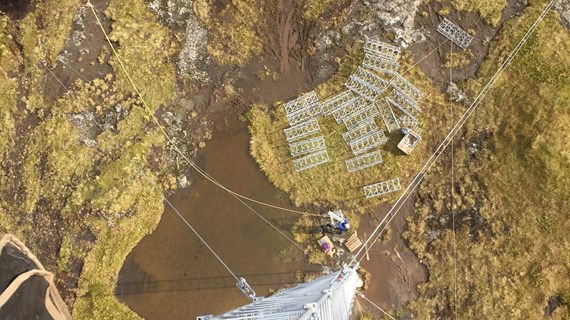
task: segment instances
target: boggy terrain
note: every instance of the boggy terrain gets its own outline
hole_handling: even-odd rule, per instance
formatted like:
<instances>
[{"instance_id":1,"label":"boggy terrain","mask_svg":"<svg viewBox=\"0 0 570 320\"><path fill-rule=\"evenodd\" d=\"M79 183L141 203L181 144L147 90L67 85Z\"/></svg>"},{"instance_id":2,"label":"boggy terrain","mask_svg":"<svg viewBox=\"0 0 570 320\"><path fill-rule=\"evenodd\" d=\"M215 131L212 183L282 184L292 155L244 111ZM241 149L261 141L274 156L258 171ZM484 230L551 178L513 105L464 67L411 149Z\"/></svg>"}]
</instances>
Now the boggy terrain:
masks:
<instances>
[{"instance_id":1,"label":"boggy terrain","mask_svg":"<svg viewBox=\"0 0 570 320\"><path fill-rule=\"evenodd\" d=\"M445 45L412 69L410 79L428 93L426 109L429 132L406 168L392 167L411 176L415 165L430 151L469 99L451 104L457 93L447 95L449 66L460 92L472 98L544 6L546 1L491 1L481 0L437 1L298 1L128 0L92 1L96 12L141 95L137 94L106 41L89 6L80 0L4 1L0 4L0 151L0 232L10 232L20 237L56 276L57 284L75 319L138 318L113 295L118 274L128 253L147 234L155 229L163 212L162 198L148 181L166 193L179 187L187 187L195 174L167 141L151 115L155 115L184 155L192 156L238 115L249 110L250 127L262 129L269 124L265 117L278 117L281 110L275 106L315 87L322 98L337 91L359 61L358 51L364 36L376 37L405 47L402 59L409 66L439 45L441 39L433 29L442 16L461 21L476 38L470 50L449 52ZM513 318L568 317L570 252L566 220L570 185L567 124L569 120L569 71L568 2L561 0L488 97L455 145L454 170L454 194L451 198L448 172L452 157L445 158L419 190L415 206L403 233L407 245L426 265L429 279L418 287L418 294L383 300L383 307L398 306L399 315L419 318L460 317ZM344 203L343 195L321 194L315 199L294 192L289 195L295 203L324 209ZM255 141L261 141L260 131L252 131L252 153L263 170L267 160L256 152ZM274 185L288 191L274 175L282 171L264 170ZM353 207L375 206L356 201L346 203ZM453 109L453 115L437 111ZM455 234L451 220L455 216Z\"/></svg>"}]
</instances>

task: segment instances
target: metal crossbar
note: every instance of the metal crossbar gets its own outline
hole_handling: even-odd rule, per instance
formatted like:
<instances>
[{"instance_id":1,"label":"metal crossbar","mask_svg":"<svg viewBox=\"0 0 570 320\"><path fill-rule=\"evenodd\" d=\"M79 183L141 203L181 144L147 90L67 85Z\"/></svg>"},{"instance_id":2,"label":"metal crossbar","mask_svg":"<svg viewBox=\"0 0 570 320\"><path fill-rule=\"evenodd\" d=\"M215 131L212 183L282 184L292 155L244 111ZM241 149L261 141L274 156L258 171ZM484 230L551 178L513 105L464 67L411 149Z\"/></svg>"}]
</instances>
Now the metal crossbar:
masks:
<instances>
[{"instance_id":1,"label":"metal crossbar","mask_svg":"<svg viewBox=\"0 0 570 320\"><path fill-rule=\"evenodd\" d=\"M326 100L321 103L321 110L323 115L328 115L334 110L343 106L357 98L352 91L348 90L343 92Z\"/></svg>"},{"instance_id":2,"label":"metal crossbar","mask_svg":"<svg viewBox=\"0 0 570 320\"><path fill-rule=\"evenodd\" d=\"M378 92L366 82L354 76L350 76L349 80L345 84L346 87L357 94L371 101L374 101L378 95Z\"/></svg>"},{"instance_id":3,"label":"metal crossbar","mask_svg":"<svg viewBox=\"0 0 570 320\"><path fill-rule=\"evenodd\" d=\"M399 48L389 44L384 43L380 41L368 38L364 46L364 51L371 54L385 57L392 60L396 60L397 56L400 52Z\"/></svg>"},{"instance_id":4,"label":"metal crossbar","mask_svg":"<svg viewBox=\"0 0 570 320\"><path fill-rule=\"evenodd\" d=\"M300 158L293 160L294 167L297 172L300 172L313 167L326 163L330 161L327 151L325 150L318 151L314 153L309 154Z\"/></svg>"},{"instance_id":5,"label":"metal crossbar","mask_svg":"<svg viewBox=\"0 0 570 320\"><path fill-rule=\"evenodd\" d=\"M397 72L387 71L390 76L390 83L395 89L408 96L413 100L417 101L421 99L424 95L423 93L407 80Z\"/></svg>"},{"instance_id":6,"label":"metal crossbar","mask_svg":"<svg viewBox=\"0 0 570 320\"><path fill-rule=\"evenodd\" d=\"M419 122L417 118L406 115L402 115L399 119L402 126L408 128L412 128L418 125Z\"/></svg>"},{"instance_id":7,"label":"metal crossbar","mask_svg":"<svg viewBox=\"0 0 570 320\"><path fill-rule=\"evenodd\" d=\"M307 107L317 102L318 102L318 97L314 91L310 91L310 92L300 96L297 98L284 104L284 108L287 114L289 114L294 113Z\"/></svg>"},{"instance_id":8,"label":"metal crossbar","mask_svg":"<svg viewBox=\"0 0 570 320\"><path fill-rule=\"evenodd\" d=\"M294 157L319 151L326 149L324 138L321 136L305 140L304 140L290 144L290 148L291 154Z\"/></svg>"},{"instance_id":9,"label":"metal crossbar","mask_svg":"<svg viewBox=\"0 0 570 320\"><path fill-rule=\"evenodd\" d=\"M389 97L386 97L386 101L392 104L391 107L394 106L406 114L412 117L417 117L422 111L417 105L414 101L407 98L403 95L397 91L392 91Z\"/></svg>"},{"instance_id":10,"label":"metal crossbar","mask_svg":"<svg viewBox=\"0 0 570 320\"><path fill-rule=\"evenodd\" d=\"M370 107L368 106L371 104L366 100L361 97L358 97L349 103L344 105L344 106L336 109L331 112L335 120L338 124L342 123L343 119L350 116L355 113Z\"/></svg>"},{"instance_id":11,"label":"metal crossbar","mask_svg":"<svg viewBox=\"0 0 570 320\"><path fill-rule=\"evenodd\" d=\"M353 311L353 305L358 279L358 275L355 269L343 269L339 272L335 272L318 278L307 283L300 284L293 288L280 290L275 294L217 316L209 315L201 316L196 319L201 320L307 320L312 319L333 320L349 320Z\"/></svg>"},{"instance_id":12,"label":"metal crossbar","mask_svg":"<svg viewBox=\"0 0 570 320\"><path fill-rule=\"evenodd\" d=\"M364 187L365 198L370 198L396 191L401 190L400 182L398 178L393 179L377 183L365 186Z\"/></svg>"},{"instance_id":13,"label":"metal crossbar","mask_svg":"<svg viewBox=\"0 0 570 320\"><path fill-rule=\"evenodd\" d=\"M378 95L385 91L388 84L387 82L378 76L368 71L363 68L359 67L353 75L349 79L345 84L346 87L354 92L370 101L374 101Z\"/></svg>"},{"instance_id":14,"label":"metal crossbar","mask_svg":"<svg viewBox=\"0 0 570 320\"><path fill-rule=\"evenodd\" d=\"M317 133L321 131L321 129L316 119L310 119L306 121L290 127L285 129L284 130L285 136L288 142L292 142L304 137Z\"/></svg>"},{"instance_id":15,"label":"metal crossbar","mask_svg":"<svg viewBox=\"0 0 570 320\"><path fill-rule=\"evenodd\" d=\"M437 30L441 34L463 49L467 48L473 39L473 37L456 25L450 21L445 17L444 20L438 25Z\"/></svg>"},{"instance_id":16,"label":"metal crossbar","mask_svg":"<svg viewBox=\"0 0 570 320\"><path fill-rule=\"evenodd\" d=\"M361 154L373 148L382 144L386 143L387 139L386 135L382 131L378 131L362 137L349 143L352 151L355 155Z\"/></svg>"},{"instance_id":17,"label":"metal crossbar","mask_svg":"<svg viewBox=\"0 0 570 320\"><path fill-rule=\"evenodd\" d=\"M392 71L396 72L398 70L399 64L397 61L381 56L373 55L366 52L363 61L362 66L367 68L373 70L381 72L388 71Z\"/></svg>"},{"instance_id":18,"label":"metal crossbar","mask_svg":"<svg viewBox=\"0 0 570 320\"><path fill-rule=\"evenodd\" d=\"M360 170L382 163L382 158L380 152L377 150L372 152L360 155L345 161L347 168L348 172L354 172Z\"/></svg>"},{"instance_id":19,"label":"metal crossbar","mask_svg":"<svg viewBox=\"0 0 570 320\"><path fill-rule=\"evenodd\" d=\"M378 92L383 92L386 88L388 84L387 84L386 80L383 79L379 76L361 67L358 67L356 71L352 74L355 76L365 81L378 90Z\"/></svg>"},{"instance_id":20,"label":"metal crossbar","mask_svg":"<svg viewBox=\"0 0 570 320\"><path fill-rule=\"evenodd\" d=\"M390 104L385 101L378 101L380 102L376 104L386 127L389 133L390 132L391 132L399 128L400 128L400 124L395 116L391 107Z\"/></svg>"},{"instance_id":21,"label":"metal crossbar","mask_svg":"<svg viewBox=\"0 0 570 320\"><path fill-rule=\"evenodd\" d=\"M314 118L321 114L321 110L320 105L318 102L316 102L310 105L309 105L303 109L296 111L293 113L287 114L287 118L288 118L290 124L293 125L303 122L311 118Z\"/></svg>"},{"instance_id":22,"label":"metal crossbar","mask_svg":"<svg viewBox=\"0 0 570 320\"><path fill-rule=\"evenodd\" d=\"M343 119L343 122L348 130L350 131L351 130L357 126L363 121L369 118L373 118L379 114L378 109L373 105L368 108L355 113L350 116Z\"/></svg>"},{"instance_id":23,"label":"metal crossbar","mask_svg":"<svg viewBox=\"0 0 570 320\"><path fill-rule=\"evenodd\" d=\"M359 123L359 125L353 128L353 129L342 134L342 136L346 143L349 143L368 134L378 131L379 129L374 120L374 118L367 118Z\"/></svg>"}]
</instances>

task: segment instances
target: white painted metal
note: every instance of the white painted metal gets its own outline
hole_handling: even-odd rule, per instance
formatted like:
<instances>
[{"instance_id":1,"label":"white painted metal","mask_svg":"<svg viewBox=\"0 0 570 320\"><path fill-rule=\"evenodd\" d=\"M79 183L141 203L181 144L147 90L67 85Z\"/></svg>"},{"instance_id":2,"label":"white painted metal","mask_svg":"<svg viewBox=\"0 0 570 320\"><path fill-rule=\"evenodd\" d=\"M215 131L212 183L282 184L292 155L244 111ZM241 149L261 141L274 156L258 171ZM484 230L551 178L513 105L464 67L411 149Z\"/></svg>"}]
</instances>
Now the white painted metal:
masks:
<instances>
[{"instance_id":1,"label":"white painted metal","mask_svg":"<svg viewBox=\"0 0 570 320\"><path fill-rule=\"evenodd\" d=\"M198 320L219 320L224 319L239 320L307 320L311 319L330 320L348 320L352 312L358 277L356 270L352 268L344 268L340 271L335 272L291 289L285 289L271 296L217 316L206 316L198 317Z\"/></svg>"},{"instance_id":2,"label":"white painted metal","mask_svg":"<svg viewBox=\"0 0 570 320\"><path fill-rule=\"evenodd\" d=\"M335 120L338 124L342 123L343 119L350 116L355 113L370 107L370 102L369 102L361 97L357 97L357 98L340 108L338 108L332 111L332 114Z\"/></svg>"},{"instance_id":3,"label":"white painted metal","mask_svg":"<svg viewBox=\"0 0 570 320\"><path fill-rule=\"evenodd\" d=\"M407 128L412 128L416 127L419 123L418 119L414 117L411 117L407 115L401 115L399 119L401 126Z\"/></svg>"},{"instance_id":4,"label":"white painted metal","mask_svg":"<svg viewBox=\"0 0 570 320\"><path fill-rule=\"evenodd\" d=\"M398 177L394 179L385 181L365 186L364 188L365 196L366 198L370 198L396 191L401 190L400 182Z\"/></svg>"},{"instance_id":5,"label":"white painted metal","mask_svg":"<svg viewBox=\"0 0 570 320\"><path fill-rule=\"evenodd\" d=\"M321 131L321 129L316 119L310 119L306 121L290 127L285 129L284 130L286 139L290 142L295 141L304 137L317 133Z\"/></svg>"},{"instance_id":6,"label":"white painted metal","mask_svg":"<svg viewBox=\"0 0 570 320\"><path fill-rule=\"evenodd\" d=\"M374 120L375 119L371 117L364 120L359 123L359 125L348 131L342 134L342 136L346 143L349 143L368 134L378 131L379 129Z\"/></svg>"},{"instance_id":7,"label":"white painted metal","mask_svg":"<svg viewBox=\"0 0 570 320\"><path fill-rule=\"evenodd\" d=\"M398 70L399 64L397 61L381 56L373 55L374 54L365 53L364 60L363 58L362 66L369 69L381 72L388 71L392 71L396 72Z\"/></svg>"},{"instance_id":8,"label":"white painted metal","mask_svg":"<svg viewBox=\"0 0 570 320\"><path fill-rule=\"evenodd\" d=\"M293 125L300 123L312 118L315 118L321 114L321 110L320 105L318 102L316 102L302 109L286 115L288 119L290 124Z\"/></svg>"},{"instance_id":9,"label":"white painted metal","mask_svg":"<svg viewBox=\"0 0 570 320\"><path fill-rule=\"evenodd\" d=\"M422 111L417 105L414 101L407 98L398 91L394 90L387 98L386 96L386 102L390 104L391 107L395 107L407 115L416 118Z\"/></svg>"},{"instance_id":10,"label":"white painted metal","mask_svg":"<svg viewBox=\"0 0 570 320\"><path fill-rule=\"evenodd\" d=\"M326 150L322 150L317 152L309 154L300 158L293 160L294 167L297 172L300 172L313 167L326 163L330 161L330 159Z\"/></svg>"},{"instance_id":11,"label":"white painted metal","mask_svg":"<svg viewBox=\"0 0 570 320\"><path fill-rule=\"evenodd\" d=\"M372 39L367 39L364 46L364 51L371 54L385 57L389 59L396 60L397 56L400 52L399 48L389 44L384 43L380 41Z\"/></svg>"},{"instance_id":12,"label":"white painted metal","mask_svg":"<svg viewBox=\"0 0 570 320\"><path fill-rule=\"evenodd\" d=\"M307 107L313 104L318 102L318 97L314 91L310 91L310 92L300 96L297 98L284 104L284 108L287 114L289 114L294 113Z\"/></svg>"},{"instance_id":13,"label":"white painted metal","mask_svg":"<svg viewBox=\"0 0 570 320\"><path fill-rule=\"evenodd\" d=\"M456 25L450 21L445 17L444 20L438 25L437 30L441 34L463 49L467 48L473 39L473 37Z\"/></svg>"},{"instance_id":14,"label":"white painted metal","mask_svg":"<svg viewBox=\"0 0 570 320\"><path fill-rule=\"evenodd\" d=\"M348 172L353 172L367 168L382 163L382 159L380 151L376 150L369 153L363 154L347 160L345 161L347 168Z\"/></svg>"},{"instance_id":15,"label":"white painted metal","mask_svg":"<svg viewBox=\"0 0 570 320\"><path fill-rule=\"evenodd\" d=\"M391 132L399 128L400 128L400 124L399 124L397 119L394 114L390 104L385 101L380 101L376 104L378 108L378 109L386 127L389 133L390 132Z\"/></svg>"},{"instance_id":16,"label":"white painted metal","mask_svg":"<svg viewBox=\"0 0 570 320\"><path fill-rule=\"evenodd\" d=\"M349 79L345 84L346 87L354 92L370 101L374 101L378 95L385 91L387 87L388 83L387 81L361 67L359 67L355 72Z\"/></svg>"},{"instance_id":17,"label":"white painted metal","mask_svg":"<svg viewBox=\"0 0 570 320\"><path fill-rule=\"evenodd\" d=\"M325 150L326 148L325 142L323 137L319 136L311 139L304 140L290 144L290 151L292 156L295 157L306 154L312 153L318 151Z\"/></svg>"},{"instance_id":18,"label":"white painted metal","mask_svg":"<svg viewBox=\"0 0 570 320\"><path fill-rule=\"evenodd\" d=\"M321 105L322 115L328 115L334 110L341 107L357 98L357 97L351 90L347 90L322 102Z\"/></svg>"},{"instance_id":19,"label":"white painted metal","mask_svg":"<svg viewBox=\"0 0 570 320\"><path fill-rule=\"evenodd\" d=\"M389 82L392 87L397 90L404 95L415 101L419 101L424 95L424 94L406 79L397 72L387 70L383 72L390 78Z\"/></svg>"},{"instance_id":20,"label":"white painted metal","mask_svg":"<svg viewBox=\"0 0 570 320\"><path fill-rule=\"evenodd\" d=\"M387 139L386 135L382 131L378 131L362 137L349 143L350 148L355 155L361 154L375 147L386 143Z\"/></svg>"},{"instance_id":21,"label":"white painted metal","mask_svg":"<svg viewBox=\"0 0 570 320\"><path fill-rule=\"evenodd\" d=\"M349 131L360 125L361 122L367 120L365 119L373 118L379 114L378 109L374 106L376 105L372 105L372 106L368 108L355 113L350 116L343 119L343 122Z\"/></svg>"}]
</instances>

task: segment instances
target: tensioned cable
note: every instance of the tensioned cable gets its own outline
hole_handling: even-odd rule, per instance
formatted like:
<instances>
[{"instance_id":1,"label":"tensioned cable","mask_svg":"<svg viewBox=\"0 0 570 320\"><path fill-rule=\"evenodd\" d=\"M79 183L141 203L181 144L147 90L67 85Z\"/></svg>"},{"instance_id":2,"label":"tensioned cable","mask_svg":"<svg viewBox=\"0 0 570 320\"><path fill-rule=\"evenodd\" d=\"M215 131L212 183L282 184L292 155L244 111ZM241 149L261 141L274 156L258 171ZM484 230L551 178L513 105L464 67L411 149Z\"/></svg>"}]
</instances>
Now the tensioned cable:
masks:
<instances>
[{"instance_id":1,"label":"tensioned cable","mask_svg":"<svg viewBox=\"0 0 570 320\"><path fill-rule=\"evenodd\" d=\"M278 206L254 199L238 193L228 188L209 176L204 174L202 170L181 151L177 146L153 113L148 106L142 95L135 84L122 61L122 60L116 51L95 10L91 2L87 0L88 5L93 13L101 30L110 46L113 53L131 85L133 89L140 99L144 108L163 133L165 137L175 150L184 159L199 173L205 178L217 186L230 193L245 200L276 209L299 214L304 215L318 216L321 217L321 215L310 214L303 211Z\"/></svg>"},{"instance_id":2,"label":"tensioned cable","mask_svg":"<svg viewBox=\"0 0 570 320\"><path fill-rule=\"evenodd\" d=\"M304 252L304 249L296 242L288 236L272 223L257 211L243 201L238 197L232 194L231 195L235 198L247 208L251 211L266 223L278 232L303 252ZM89 80L84 77L84 76L71 66L65 62L61 60L58 60L62 63L68 67L74 72L80 76L84 81L89 82ZM204 171L204 174L209 175L208 173ZM143 123L141 119L141 123Z\"/></svg>"},{"instance_id":3,"label":"tensioned cable","mask_svg":"<svg viewBox=\"0 0 570 320\"><path fill-rule=\"evenodd\" d=\"M196 236L209 250L214 256L225 268L235 279L235 280L239 282L239 279L236 275L221 258L205 240L197 231L178 210L167 198L164 194L148 176L144 172L139 166L135 164L133 160L127 155L123 147L117 144L115 145L127 159L135 168L147 182L149 182L154 189L160 194L163 199L174 211L179 217L190 229ZM60 84L64 87L67 92L75 97L75 96L46 65L40 62ZM97 122L95 118L93 118L94 123L102 130L105 131L104 127Z\"/></svg>"},{"instance_id":4,"label":"tensioned cable","mask_svg":"<svg viewBox=\"0 0 570 320\"><path fill-rule=\"evenodd\" d=\"M362 298L366 300L368 302L375 307L385 315L391 319L393 320L397 320L396 319L384 310L369 299L362 293L360 291L356 291L357 295Z\"/></svg>"},{"instance_id":5,"label":"tensioned cable","mask_svg":"<svg viewBox=\"0 0 570 320\"><path fill-rule=\"evenodd\" d=\"M456 320L458 315L457 294L457 257L456 234L456 226L454 206L454 145L452 140L450 145L451 161L451 188L450 193L451 205L450 205L452 216L452 229L453 254L454 274L453 278L454 288L454 304L455 318ZM449 82L452 83L453 79L452 73L453 67L453 44L454 43L450 42L450 65L449 72L450 78ZM453 124L454 114L453 103L450 103L450 120Z\"/></svg>"},{"instance_id":6,"label":"tensioned cable","mask_svg":"<svg viewBox=\"0 0 570 320\"><path fill-rule=\"evenodd\" d=\"M282 210L299 214L313 216L317 216L321 217L321 215L311 214L304 211L286 208L274 205L248 197L233 191L234 190L229 189L210 176L204 174L204 171L192 161L184 154L181 151L176 145L173 140L168 134L164 128L148 107L142 95L134 83L116 50L102 24L90 0L87 0L88 5L91 9L91 10L113 53L134 90L141 100L142 104L147 112L158 126L177 153L178 153L198 172L207 179L219 187L232 194L243 199L276 209ZM439 46L417 62L414 66L421 62L424 59L440 47ZM412 68L412 65L406 72Z\"/></svg>"},{"instance_id":7,"label":"tensioned cable","mask_svg":"<svg viewBox=\"0 0 570 320\"><path fill-rule=\"evenodd\" d=\"M427 54L413 64L401 73L400 72L400 76L403 76L428 57L432 54L448 41L447 39L441 43ZM329 134L327 137L328 138L334 134L341 130L342 126L339 126L339 127ZM389 79L386 81L389 83L396 78L396 75L394 75ZM385 89L378 93L378 95L382 95L389 88L385 88ZM392 87L390 92L386 93L386 95L390 94L396 89Z\"/></svg>"},{"instance_id":8,"label":"tensioned cable","mask_svg":"<svg viewBox=\"0 0 570 320\"><path fill-rule=\"evenodd\" d=\"M367 250L368 251L373 247L379 237L393 219L395 215L411 195L411 191L415 190L425 175L431 168L453 138L463 126L474 110L475 110L501 74L528 39L553 6L557 0L552 0L522 38L514 49L510 53L490 80L480 92L472 103L450 131L444 139L410 183L372 233L366 240L364 244L354 256L349 265L355 262L358 256L378 231L381 231L375 238L373 242ZM364 254L358 261L360 262L364 256ZM380 229L385 222L384 228Z\"/></svg>"}]
</instances>

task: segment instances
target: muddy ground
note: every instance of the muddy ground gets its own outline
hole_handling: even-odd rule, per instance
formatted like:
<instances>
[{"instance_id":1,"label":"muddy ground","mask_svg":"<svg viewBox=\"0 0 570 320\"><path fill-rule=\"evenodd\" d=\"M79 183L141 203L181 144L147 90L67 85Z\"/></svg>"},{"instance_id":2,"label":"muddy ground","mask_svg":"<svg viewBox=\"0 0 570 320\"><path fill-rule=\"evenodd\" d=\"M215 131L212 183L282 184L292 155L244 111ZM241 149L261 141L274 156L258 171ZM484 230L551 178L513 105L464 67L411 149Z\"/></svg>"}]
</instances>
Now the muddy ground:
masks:
<instances>
[{"instance_id":1,"label":"muddy ground","mask_svg":"<svg viewBox=\"0 0 570 320\"><path fill-rule=\"evenodd\" d=\"M291 99L325 81L338 70L336 59L347 54L346 47L366 35L390 41L402 41L393 36L398 25L388 27L377 21L353 25L349 28L341 29L351 24L350 19L346 26L324 30L322 23L305 21L294 5L294 0L279 13L275 32L261 56L251 61L242 68L216 65L212 63L201 66L210 81L192 84L183 79L179 78L180 94L172 106L166 106L160 113L166 116L170 110L187 138L199 149L213 135L220 134L231 129L231 123L253 103L265 103L270 104ZM370 287L368 296L382 306L399 306L415 297L415 285L427 278L425 268L408 250L399 236L405 224L404 219L411 211L411 206L407 206L392 226L391 238L387 243L376 246L372 252L370 261L364 261L363 265L372 272L374 284ZM92 19L81 19L84 14L78 12L64 50L55 61L50 62L55 68L55 74L68 86L77 79L91 80L111 72L111 68L107 63L109 57L107 44ZM451 11L448 18L459 22L464 28L476 30L477 36L471 48L474 58L469 64L454 71L454 82L472 78L487 53L489 41L500 28L487 25L475 14ZM414 29L424 35L425 40L412 43L407 48L416 62L440 44L444 39L434 31L441 18L437 13L446 2L430 2L419 4L418 12L429 12L426 18L418 13L413 21ZM38 255L42 261L49 261L60 245L57 229L57 215L53 214L37 220L39 228L50 229L39 232L42 236L51 235L50 239L38 239L30 246L41 249ZM426 75L443 90L448 87L448 74L440 68L448 48L442 47L418 65ZM68 274L59 274L58 285L67 303L72 303L78 275L81 270L81 258L71 258ZM0 1L0 11L7 12L13 19L21 19L28 10L33 10L33 2ZM351 17L368 10L359 0L342 6L327 13L328 18L345 11ZM54 99L64 93L65 89L51 77L46 76L44 80L44 91L47 97ZM508 1L509 5L503 14L503 20L517 14L525 6L520 0ZM280 77L272 81L261 80L258 74L267 69L280 73ZM380 207L375 214L362 220L373 223L386 211L386 207ZM100 13L107 5L108 1L92 1ZM237 94L229 96L224 88L228 83L234 87ZM94 239L87 233L81 237L87 244ZM23 126L18 133L24 135L29 127ZM110 21L103 18L103 23L109 31ZM359 234L370 233L364 226ZM218 6L224 6L228 1L219 1ZM179 32L186 30L186 26L179 26ZM307 48L316 48L309 55ZM382 269L382 275L373 271ZM332 41L324 42L324 36ZM190 84L194 90L186 90ZM27 124L33 125L32 117Z\"/></svg>"}]
</instances>

